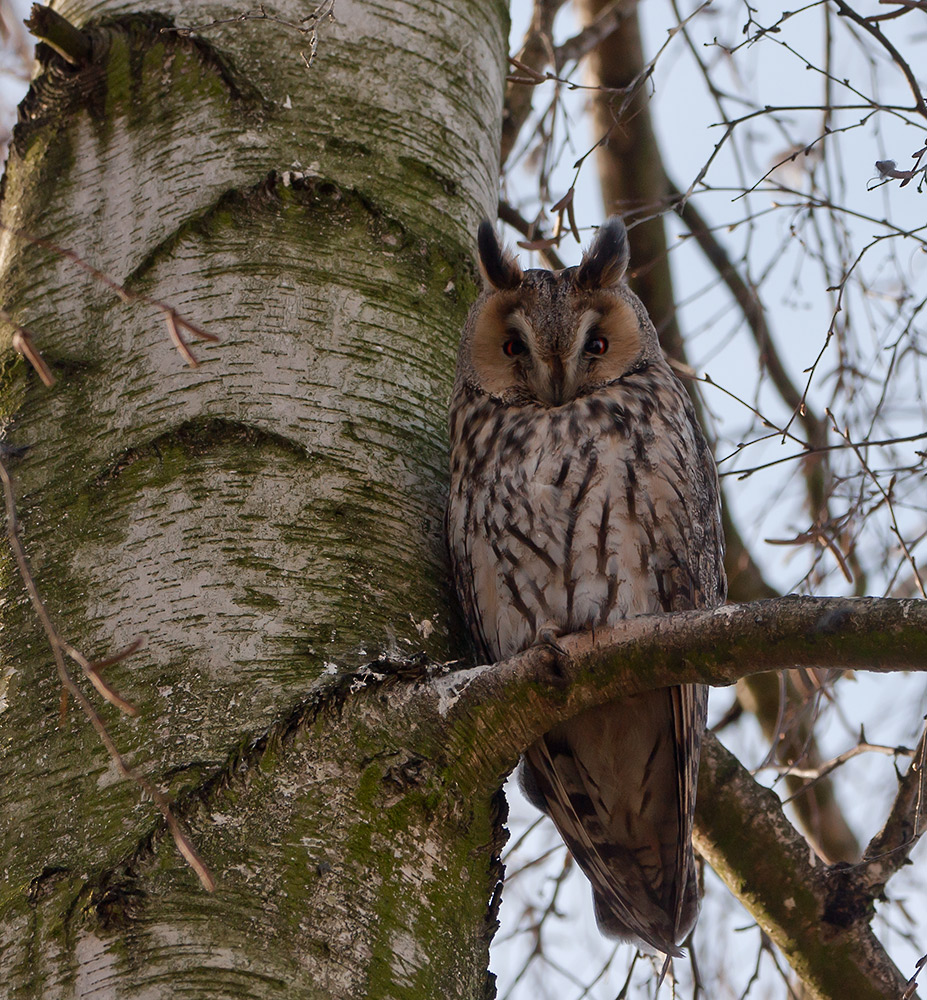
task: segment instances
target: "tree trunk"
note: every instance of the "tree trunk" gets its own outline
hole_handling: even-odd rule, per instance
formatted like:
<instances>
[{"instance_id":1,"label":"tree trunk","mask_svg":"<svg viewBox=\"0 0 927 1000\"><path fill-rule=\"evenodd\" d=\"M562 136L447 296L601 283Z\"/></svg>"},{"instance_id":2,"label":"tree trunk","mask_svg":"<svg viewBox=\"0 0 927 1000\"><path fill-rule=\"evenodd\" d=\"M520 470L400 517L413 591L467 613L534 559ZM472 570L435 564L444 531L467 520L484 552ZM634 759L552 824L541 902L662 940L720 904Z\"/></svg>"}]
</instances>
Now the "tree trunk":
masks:
<instances>
[{"instance_id":1,"label":"tree trunk","mask_svg":"<svg viewBox=\"0 0 927 1000\"><path fill-rule=\"evenodd\" d=\"M495 202L507 14L494 0L443 5L338 0L335 23L320 19L316 57L307 34L265 17L241 21L222 4L65 2L59 8L92 44L90 59L73 65L46 46L15 137L3 191L0 296L11 319L27 328L59 381L51 390L8 348L3 355L2 411L11 444L29 448L13 465L23 538L39 588L61 633L92 659L144 636L142 652L109 668L106 679L141 709L135 720L100 711L129 763L167 790L218 885L207 895L133 785L120 779L89 724L73 706L62 717L52 656L8 553L0 557L3 615L0 655L0 858L0 982L13 997L326 997L479 997L492 988L485 975L499 843L500 810L483 775L452 774L440 740L411 740L415 715L385 716L374 699L344 700L363 663L388 673L419 654L441 661L462 655L462 632L451 612L442 536L446 407L459 328L476 287L470 249L476 224ZM190 344L200 366L191 368L171 342L171 315L146 300L158 300L220 340ZM126 287L129 303L49 241ZM306 5L281 1L273 15L297 23ZM233 18L186 36L171 29Z\"/></svg>"}]
</instances>

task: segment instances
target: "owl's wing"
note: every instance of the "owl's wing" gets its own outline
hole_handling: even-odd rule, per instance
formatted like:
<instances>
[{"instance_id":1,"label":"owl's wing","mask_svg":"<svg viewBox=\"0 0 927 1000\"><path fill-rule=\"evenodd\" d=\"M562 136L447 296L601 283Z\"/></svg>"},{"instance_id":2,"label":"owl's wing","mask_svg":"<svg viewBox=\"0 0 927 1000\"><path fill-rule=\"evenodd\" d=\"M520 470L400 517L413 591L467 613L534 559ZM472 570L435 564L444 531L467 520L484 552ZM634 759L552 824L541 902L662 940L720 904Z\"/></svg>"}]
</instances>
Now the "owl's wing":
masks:
<instances>
[{"instance_id":1,"label":"owl's wing","mask_svg":"<svg viewBox=\"0 0 927 1000\"><path fill-rule=\"evenodd\" d=\"M466 624L472 637L477 654L483 663L492 663L496 658L492 653L492 647L484 631L484 621L492 621L491 617L482 614L476 590L477 582L473 571L474 561L470 550L474 535L466 530L469 514L465 506L471 502L469 498L459 496L456 503L450 501L445 511L445 536L452 575ZM486 580L481 581L484 590L490 587L491 593L483 593L484 602L491 599L495 591L495 581L493 575L488 575Z\"/></svg>"},{"instance_id":2,"label":"owl's wing","mask_svg":"<svg viewBox=\"0 0 927 1000\"><path fill-rule=\"evenodd\" d=\"M680 835L676 847L677 892L675 902L674 941L691 927L697 914L698 902L692 847L692 836L698 779L701 740L707 720L708 688L704 685L684 685L669 689L672 705L677 763L678 812Z\"/></svg>"},{"instance_id":3,"label":"owl's wing","mask_svg":"<svg viewBox=\"0 0 927 1000\"><path fill-rule=\"evenodd\" d=\"M595 708L555 727L525 752L521 781L531 801L550 814L576 861L593 885L597 919L603 931L672 955L698 915L698 889L691 843L700 746L707 710L707 688L699 684L648 692ZM692 423L679 427L680 452L637 478L648 503L640 513L650 544L652 583L641 585L641 603L657 597L664 612L719 605L724 599L723 545L713 464L689 409L680 408Z\"/></svg>"}]
</instances>

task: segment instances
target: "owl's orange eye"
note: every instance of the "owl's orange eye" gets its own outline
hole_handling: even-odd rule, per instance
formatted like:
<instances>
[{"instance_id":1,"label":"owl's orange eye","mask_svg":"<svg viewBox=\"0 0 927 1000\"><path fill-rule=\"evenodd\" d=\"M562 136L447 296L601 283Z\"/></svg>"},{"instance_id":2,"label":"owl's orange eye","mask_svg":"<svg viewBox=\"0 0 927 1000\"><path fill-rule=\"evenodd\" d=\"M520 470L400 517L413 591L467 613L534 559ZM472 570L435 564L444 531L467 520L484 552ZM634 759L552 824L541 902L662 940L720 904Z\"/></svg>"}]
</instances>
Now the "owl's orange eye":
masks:
<instances>
[{"instance_id":1,"label":"owl's orange eye","mask_svg":"<svg viewBox=\"0 0 927 1000\"><path fill-rule=\"evenodd\" d=\"M507 357L515 357L522 354L526 351L526 347L522 340L517 337L512 337L503 343L503 351Z\"/></svg>"},{"instance_id":2,"label":"owl's orange eye","mask_svg":"<svg viewBox=\"0 0 927 1000\"><path fill-rule=\"evenodd\" d=\"M603 337L593 337L586 341L584 349L587 354L595 356L600 356L605 354L608 349L608 340Z\"/></svg>"}]
</instances>

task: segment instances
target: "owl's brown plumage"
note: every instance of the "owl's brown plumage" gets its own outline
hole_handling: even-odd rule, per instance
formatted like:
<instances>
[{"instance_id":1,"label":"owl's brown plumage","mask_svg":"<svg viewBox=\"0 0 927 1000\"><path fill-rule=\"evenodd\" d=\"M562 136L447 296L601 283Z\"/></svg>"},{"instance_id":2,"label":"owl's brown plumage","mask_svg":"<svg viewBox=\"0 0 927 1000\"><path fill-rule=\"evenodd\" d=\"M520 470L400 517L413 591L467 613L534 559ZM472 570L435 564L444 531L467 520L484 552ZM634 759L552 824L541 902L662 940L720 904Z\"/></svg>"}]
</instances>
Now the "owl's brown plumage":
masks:
<instances>
[{"instance_id":1,"label":"owl's brown plumage","mask_svg":"<svg viewBox=\"0 0 927 1000\"><path fill-rule=\"evenodd\" d=\"M603 224L579 267L558 272L523 270L501 250L489 222L479 228L479 249L485 283L464 327L450 412L451 485L447 522L451 559L461 602L480 654L494 662L546 638L616 622L628 616L714 606L723 602L725 593L718 487L714 463L696 422L690 399L666 363L648 315L623 280L628 261L627 236L620 218ZM592 883L598 922L603 931L673 955L693 924L699 907L691 838L700 738L705 722L707 689L690 685L641 694L591 710L555 727L524 753L521 782L530 799L550 815L580 867Z\"/></svg>"}]
</instances>

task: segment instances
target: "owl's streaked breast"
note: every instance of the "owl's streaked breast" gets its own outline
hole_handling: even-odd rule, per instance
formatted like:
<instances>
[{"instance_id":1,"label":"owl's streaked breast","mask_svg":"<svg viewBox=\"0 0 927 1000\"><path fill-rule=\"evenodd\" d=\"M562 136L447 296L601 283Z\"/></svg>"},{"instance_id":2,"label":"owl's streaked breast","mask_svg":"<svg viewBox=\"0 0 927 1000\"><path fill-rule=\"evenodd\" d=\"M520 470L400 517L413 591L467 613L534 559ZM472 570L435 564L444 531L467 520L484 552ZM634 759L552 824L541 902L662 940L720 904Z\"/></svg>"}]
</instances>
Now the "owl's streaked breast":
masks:
<instances>
[{"instance_id":1,"label":"owl's streaked breast","mask_svg":"<svg viewBox=\"0 0 927 1000\"><path fill-rule=\"evenodd\" d=\"M616 622L624 617L668 610L669 601L690 585L693 533L689 517L680 522L679 503L694 500L692 476L666 442L693 437L684 425L666 426L666 413L679 413L685 407L653 407L654 392L683 393L667 371L668 381L657 372L638 375L633 386L620 385L556 408L504 406L485 395L463 393L452 413L452 469L449 538L456 563L472 576L474 606L467 615L479 623L487 654L498 660L531 645L542 628L561 634Z\"/></svg>"}]
</instances>

